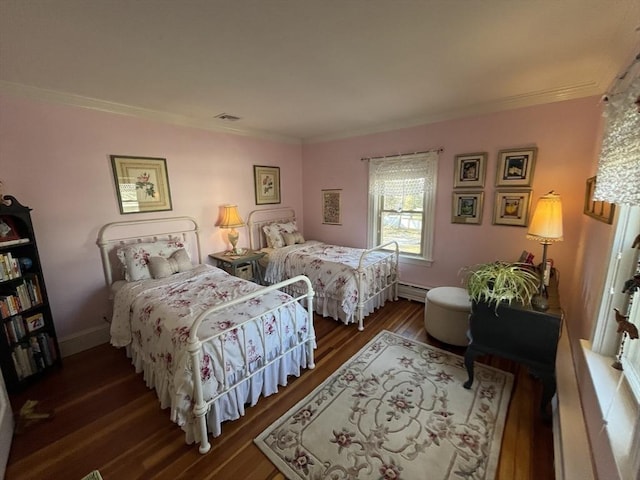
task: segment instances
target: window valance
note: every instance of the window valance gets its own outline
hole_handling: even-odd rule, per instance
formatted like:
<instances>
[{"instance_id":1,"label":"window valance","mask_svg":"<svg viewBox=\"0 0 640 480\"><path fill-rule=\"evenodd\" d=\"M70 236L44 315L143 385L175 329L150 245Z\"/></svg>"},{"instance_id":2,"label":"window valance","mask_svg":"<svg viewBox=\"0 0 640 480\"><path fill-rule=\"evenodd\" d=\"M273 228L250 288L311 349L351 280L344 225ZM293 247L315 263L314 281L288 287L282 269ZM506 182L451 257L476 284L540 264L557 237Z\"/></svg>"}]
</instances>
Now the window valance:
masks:
<instances>
[{"instance_id":1,"label":"window valance","mask_svg":"<svg viewBox=\"0 0 640 480\"><path fill-rule=\"evenodd\" d=\"M613 93L607 96L604 114L605 118L605 124L600 157L599 161L594 199L617 204L625 204L633 206L640 206L640 54L629 69L626 74L621 77L613 88Z\"/></svg>"},{"instance_id":2,"label":"window valance","mask_svg":"<svg viewBox=\"0 0 640 480\"><path fill-rule=\"evenodd\" d=\"M434 180L438 159L438 152L434 151L419 154L369 159L370 179L370 193L374 195L397 195L422 194L434 188Z\"/></svg>"}]
</instances>

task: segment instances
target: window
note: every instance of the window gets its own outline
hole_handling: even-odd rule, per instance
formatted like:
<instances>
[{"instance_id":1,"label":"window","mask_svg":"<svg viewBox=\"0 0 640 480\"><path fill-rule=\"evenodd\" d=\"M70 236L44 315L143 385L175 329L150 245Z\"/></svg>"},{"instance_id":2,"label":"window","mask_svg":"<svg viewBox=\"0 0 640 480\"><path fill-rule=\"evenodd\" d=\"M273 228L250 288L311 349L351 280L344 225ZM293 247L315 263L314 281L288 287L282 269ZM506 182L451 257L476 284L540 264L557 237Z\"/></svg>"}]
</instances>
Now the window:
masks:
<instances>
[{"instance_id":1,"label":"window","mask_svg":"<svg viewBox=\"0 0 640 480\"><path fill-rule=\"evenodd\" d=\"M634 447L636 439L640 439L640 340L631 340L627 337L622 350L620 346L620 333L618 332L613 307L617 309L640 329L640 291L630 294L625 285L628 280L633 277L639 267L639 250L631 247L640 229L640 207L632 207L628 205L620 205L608 270L592 344L592 350L608 360L602 369L590 367L597 394L605 400L601 400L603 408L603 420L607 428L610 443L622 478L640 478L631 476L631 471L640 476L640 449ZM613 371L611 356L622 364L622 372L617 381L604 391L601 377L611 376Z\"/></svg>"},{"instance_id":2,"label":"window","mask_svg":"<svg viewBox=\"0 0 640 480\"><path fill-rule=\"evenodd\" d=\"M432 262L432 252L438 155L436 151L422 153L370 159L369 164L369 247L397 240L402 255Z\"/></svg>"}]
</instances>

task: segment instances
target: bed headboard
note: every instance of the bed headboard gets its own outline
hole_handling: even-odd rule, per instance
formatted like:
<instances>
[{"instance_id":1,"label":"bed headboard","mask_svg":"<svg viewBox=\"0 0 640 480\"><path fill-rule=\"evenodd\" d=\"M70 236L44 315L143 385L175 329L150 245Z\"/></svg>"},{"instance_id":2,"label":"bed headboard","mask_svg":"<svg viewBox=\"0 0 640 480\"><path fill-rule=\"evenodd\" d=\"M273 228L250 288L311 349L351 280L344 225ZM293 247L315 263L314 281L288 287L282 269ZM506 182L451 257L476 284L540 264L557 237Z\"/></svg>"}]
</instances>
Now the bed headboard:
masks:
<instances>
[{"instance_id":1,"label":"bed headboard","mask_svg":"<svg viewBox=\"0 0 640 480\"><path fill-rule=\"evenodd\" d=\"M167 240L177 240L185 244L185 248L188 252L193 262L201 263L201 256L198 224L195 219L187 216L172 217L149 219L141 219L108 223L101 228L98 233L97 244L100 249L105 279L108 288L114 281L124 279L122 267L115 253L120 247L137 243Z\"/></svg>"},{"instance_id":2,"label":"bed headboard","mask_svg":"<svg viewBox=\"0 0 640 480\"><path fill-rule=\"evenodd\" d=\"M259 250L267 246L266 239L263 230L263 226L273 223L285 223L291 221L295 221L295 210L290 207L279 207L270 209L254 210L249 214L247 223L249 232L249 241L251 250Z\"/></svg>"}]
</instances>

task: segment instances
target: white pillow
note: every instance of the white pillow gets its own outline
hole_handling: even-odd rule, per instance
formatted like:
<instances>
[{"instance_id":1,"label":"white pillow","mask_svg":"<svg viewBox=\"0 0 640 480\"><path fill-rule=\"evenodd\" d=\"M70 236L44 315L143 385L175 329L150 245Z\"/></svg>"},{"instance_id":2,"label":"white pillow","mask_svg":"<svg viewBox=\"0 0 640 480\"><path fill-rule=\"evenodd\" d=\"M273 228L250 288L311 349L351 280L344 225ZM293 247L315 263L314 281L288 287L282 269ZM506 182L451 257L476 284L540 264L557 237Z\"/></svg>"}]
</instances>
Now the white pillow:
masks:
<instances>
[{"instance_id":1,"label":"white pillow","mask_svg":"<svg viewBox=\"0 0 640 480\"><path fill-rule=\"evenodd\" d=\"M137 243L123 247L117 250L117 256L121 263L124 269L124 276L127 281L134 281L152 278L148 266L149 258L153 256L168 257L177 250L184 248L183 242L172 240L161 241L146 243Z\"/></svg>"},{"instance_id":2,"label":"white pillow","mask_svg":"<svg viewBox=\"0 0 640 480\"><path fill-rule=\"evenodd\" d=\"M173 274L191 270L193 267L186 249L177 250L167 258L159 256L154 256L149 258L149 270L152 278L157 279L168 277Z\"/></svg>"},{"instance_id":3,"label":"white pillow","mask_svg":"<svg viewBox=\"0 0 640 480\"><path fill-rule=\"evenodd\" d=\"M298 231L295 220L290 222L280 224L276 224L277 228L279 229L282 234L283 232L290 233L294 233Z\"/></svg>"},{"instance_id":4,"label":"white pillow","mask_svg":"<svg viewBox=\"0 0 640 480\"><path fill-rule=\"evenodd\" d=\"M305 240L301 233L297 231L293 232L294 233L283 232L282 235L286 245L289 246L295 244L300 244L305 242Z\"/></svg>"},{"instance_id":5,"label":"white pillow","mask_svg":"<svg viewBox=\"0 0 640 480\"><path fill-rule=\"evenodd\" d=\"M276 223L270 225L266 225L262 228L265 234L267 245L270 248L280 248L286 245L285 244L284 240Z\"/></svg>"}]
</instances>

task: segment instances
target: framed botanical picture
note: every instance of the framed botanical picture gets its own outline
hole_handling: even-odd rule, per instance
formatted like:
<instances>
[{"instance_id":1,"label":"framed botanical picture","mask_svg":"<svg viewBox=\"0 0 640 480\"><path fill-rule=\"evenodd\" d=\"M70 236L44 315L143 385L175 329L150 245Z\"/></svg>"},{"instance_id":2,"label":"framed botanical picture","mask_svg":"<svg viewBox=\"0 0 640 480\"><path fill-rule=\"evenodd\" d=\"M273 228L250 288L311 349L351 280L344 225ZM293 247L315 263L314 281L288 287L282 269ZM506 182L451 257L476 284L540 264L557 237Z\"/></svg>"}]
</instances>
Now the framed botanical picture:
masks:
<instances>
[{"instance_id":1,"label":"framed botanical picture","mask_svg":"<svg viewBox=\"0 0 640 480\"><path fill-rule=\"evenodd\" d=\"M537 153L537 147L530 148L501 150L498 155L498 159L496 185L498 187L522 187L531 186L533 178L535 164Z\"/></svg>"},{"instance_id":2,"label":"framed botanical picture","mask_svg":"<svg viewBox=\"0 0 640 480\"><path fill-rule=\"evenodd\" d=\"M520 226L524 227L528 226L529 214L531 198L531 189L523 190L496 191L494 205L493 224L498 225Z\"/></svg>"},{"instance_id":3,"label":"framed botanical picture","mask_svg":"<svg viewBox=\"0 0 640 480\"><path fill-rule=\"evenodd\" d=\"M28 331L31 332L43 327L45 324L44 317L42 313L38 313L28 317L25 319Z\"/></svg>"},{"instance_id":4,"label":"framed botanical picture","mask_svg":"<svg viewBox=\"0 0 640 480\"><path fill-rule=\"evenodd\" d=\"M328 189L326 190L322 190L322 224L341 225L341 189Z\"/></svg>"},{"instance_id":5,"label":"framed botanical picture","mask_svg":"<svg viewBox=\"0 0 640 480\"><path fill-rule=\"evenodd\" d=\"M480 191L468 191L463 192L453 192L452 211L452 223L471 224L477 225L481 224L482 219L484 192Z\"/></svg>"},{"instance_id":6,"label":"framed botanical picture","mask_svg":"<svg viewBox=\"0 0 640 480\"><path fill-rule=\"evenodd\" d=\"M467 187L471 187L480 188L484 187L487 156L486 152L481 153L463 154L455 156L454 175L454 188Z\"/></svg>"},{"instance_id":7,"label":"framed botanical picture","mask_svg":"<svg viewBox=\"0 0 640 480\"><path fill-rule=\"evenodd\" d=\"M254 177L255 199L256 205L269 204L277 204L281 203L280 184L280 168L278 167L264 166L254 165Z\"/></svg>"},{"instance_id":8,"label":"framed botanical picture","mask_svg":"<svg viewBox=\"0 0 640 480\"><path fill-rule=\"evenodd\" d=\"M162 158L142 157L111 155L111 159L118 201L121 214L137 213L172 210L167 170L166 159Z\"/></svg>"},{"instance_id":9,"label":"framed botanical picture","mask_svg":"<svg viewBox=\"0 0 640 480\"><path fill-rule=\"evenodd\" d=\"M584 207L584 214L588 215L597 220L608 224L612 224L615 213L615 204L603 201L597 201L593 200L593 196L596 184L596 176L587 179L586 184Z\"/></svg>"}]
</instances>

